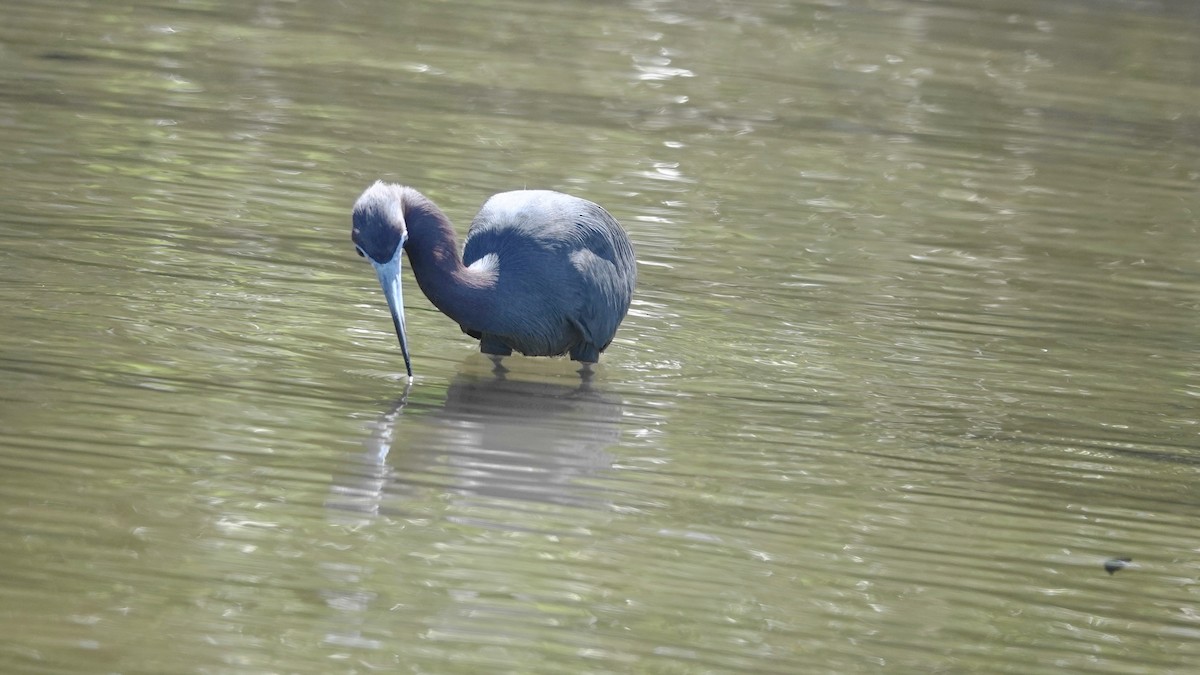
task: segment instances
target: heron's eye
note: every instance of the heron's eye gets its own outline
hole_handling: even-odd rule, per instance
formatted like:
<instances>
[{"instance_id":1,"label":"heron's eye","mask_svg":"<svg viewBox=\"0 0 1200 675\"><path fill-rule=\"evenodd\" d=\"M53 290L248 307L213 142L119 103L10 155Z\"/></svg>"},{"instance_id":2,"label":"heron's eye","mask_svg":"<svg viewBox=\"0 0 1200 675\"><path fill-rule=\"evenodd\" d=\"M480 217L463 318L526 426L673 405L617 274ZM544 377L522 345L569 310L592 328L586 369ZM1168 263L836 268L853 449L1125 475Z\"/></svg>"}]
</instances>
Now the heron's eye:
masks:
<instances>
[{"instance_id":1,"label":"heron's eye","mask_svg":"<svg viewBox=\"0 0 1200 675\"><path fill-rule=\"evenodd\" d=\"M359 257L365 257L365 254L361 248L361 247L356 246L355 249L356 252Z\"/></svg>"}]
</instances>

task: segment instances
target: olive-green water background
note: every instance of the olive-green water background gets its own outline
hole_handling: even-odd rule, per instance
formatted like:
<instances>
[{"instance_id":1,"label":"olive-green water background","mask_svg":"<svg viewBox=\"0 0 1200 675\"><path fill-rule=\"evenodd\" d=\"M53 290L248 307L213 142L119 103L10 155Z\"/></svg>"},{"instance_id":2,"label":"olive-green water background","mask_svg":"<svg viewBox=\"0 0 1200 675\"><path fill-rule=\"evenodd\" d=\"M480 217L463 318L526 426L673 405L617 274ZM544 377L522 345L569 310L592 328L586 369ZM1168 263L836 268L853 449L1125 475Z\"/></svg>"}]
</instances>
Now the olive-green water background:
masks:
<instances>
[{"instance_id":1,"label":"olive-green water background","mask_svg":"<svg viewBox=\"0 0 1200 675\"><path fill-rule=\"evenodd\" d=\"M0 4L0 671L8 673L854 673L1187 673L1200 663L1200 15L1194 3L1120 1L611 2L37 1ZM633 308L587 388L566 360L511 358L507 379L496 379L476 347L405 278L415 381L406 397L399 351L374 275L349 244L349 205L377 177L413 185L439 203L462 231L490 193L527 186L565 190L605 205L631 233L641 275ZM1113 575L1103 565L1113 558L1133 559Z\"/></svg>"}]
</instances>

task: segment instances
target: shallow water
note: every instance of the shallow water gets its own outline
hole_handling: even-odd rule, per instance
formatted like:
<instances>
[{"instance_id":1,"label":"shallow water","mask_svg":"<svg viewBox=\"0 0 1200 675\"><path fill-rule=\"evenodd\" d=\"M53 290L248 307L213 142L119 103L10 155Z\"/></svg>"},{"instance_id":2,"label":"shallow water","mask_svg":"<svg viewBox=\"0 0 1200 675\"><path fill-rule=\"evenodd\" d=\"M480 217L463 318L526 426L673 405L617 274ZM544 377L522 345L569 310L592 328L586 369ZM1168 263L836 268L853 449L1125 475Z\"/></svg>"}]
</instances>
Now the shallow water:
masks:
<instances>
[{"instance_id":1,"label":"shallow water","mask_svg":"<svg viewBox=\"0 0 1200 675\"><path fill-rule=\"evenodd\" d=\"M125 5L9 3L0 33L0 430L0 665L5 672L1102 672L1188 672L1200 657L1200 551L1196 542L1200 386L1200 13L1183 3L768 3L259 3L150 1ZM349 245L349 204L376 177L416 185L464 227L489 193L527 186L567 190L605 205L628 229L639 256L639 286L631 313L588 385L566 360L510 358L505 379L407 280L408 328L417 378L410 390L376 279ZM1103 566L1119 556L1133 561L1112 575Z\"/></svg>"}]
</instances>

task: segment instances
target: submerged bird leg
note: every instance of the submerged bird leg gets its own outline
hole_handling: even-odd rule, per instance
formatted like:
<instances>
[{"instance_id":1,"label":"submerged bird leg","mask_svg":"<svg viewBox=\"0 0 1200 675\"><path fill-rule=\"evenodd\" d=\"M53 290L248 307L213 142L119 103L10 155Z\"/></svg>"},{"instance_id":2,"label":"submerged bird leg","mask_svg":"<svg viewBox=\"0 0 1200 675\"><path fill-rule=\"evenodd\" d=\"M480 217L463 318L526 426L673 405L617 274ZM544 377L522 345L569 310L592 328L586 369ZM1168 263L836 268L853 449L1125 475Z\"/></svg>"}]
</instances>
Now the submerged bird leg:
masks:
<instances>
[{"instance_id":1,"label":"submerged bird leg","mask_svg":"<svg viewBox=\"0 0 1200 675\"><path fill-rule=\"evenodd\" d=\"M503 356L495 354L487 354L488 358L493 362L493 372L497 377L502 379L508 371L510 370L503 366L502 362Z\"/></svg>"},{"instance_id":2,"label":"submerged bird leg","mask_svg":"<svg viewBox=\"0 0 1200 675\"><path fill-rule=\"evenodd\" d=\"M592 368L593 363L589 362L583 362L577 372L580 375L581 379L585 384L591 381L595 374Z\"/></svg>"}]
</instances>

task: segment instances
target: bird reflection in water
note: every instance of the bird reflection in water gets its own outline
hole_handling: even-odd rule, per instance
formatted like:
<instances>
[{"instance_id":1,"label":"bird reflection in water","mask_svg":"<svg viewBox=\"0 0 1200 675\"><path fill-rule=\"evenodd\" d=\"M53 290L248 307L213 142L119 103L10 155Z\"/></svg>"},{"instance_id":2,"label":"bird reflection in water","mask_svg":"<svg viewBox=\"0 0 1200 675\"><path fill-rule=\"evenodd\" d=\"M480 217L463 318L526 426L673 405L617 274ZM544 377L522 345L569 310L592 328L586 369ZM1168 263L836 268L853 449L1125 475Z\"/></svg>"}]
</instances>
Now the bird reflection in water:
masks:
<instances>
[{"instance_id":1,"label":"bird reflection in water","mask_svg":"<svg viewBox=\"0 0 1200 675\"><path fill-rule=\"evenodd\" d=\"M371 424L370 436L364 441L365 452L357 453L343 476L335 482L328 505L339 512L338 520L362 520L384 513L405 514L414 501L432 492L458 495L455 505L514 500L580 507L602 506L606 501L596 488L578 479L608 470L614 461L606 450L619 442L622 406L598 392L588 380L571 386L560 383L521 380L478 374L460 374L449 386L443 406L429 415L403 397ZM396 430L404 422L403 447L395 445L401 436Z\"/></svg>"}]
</instances>

